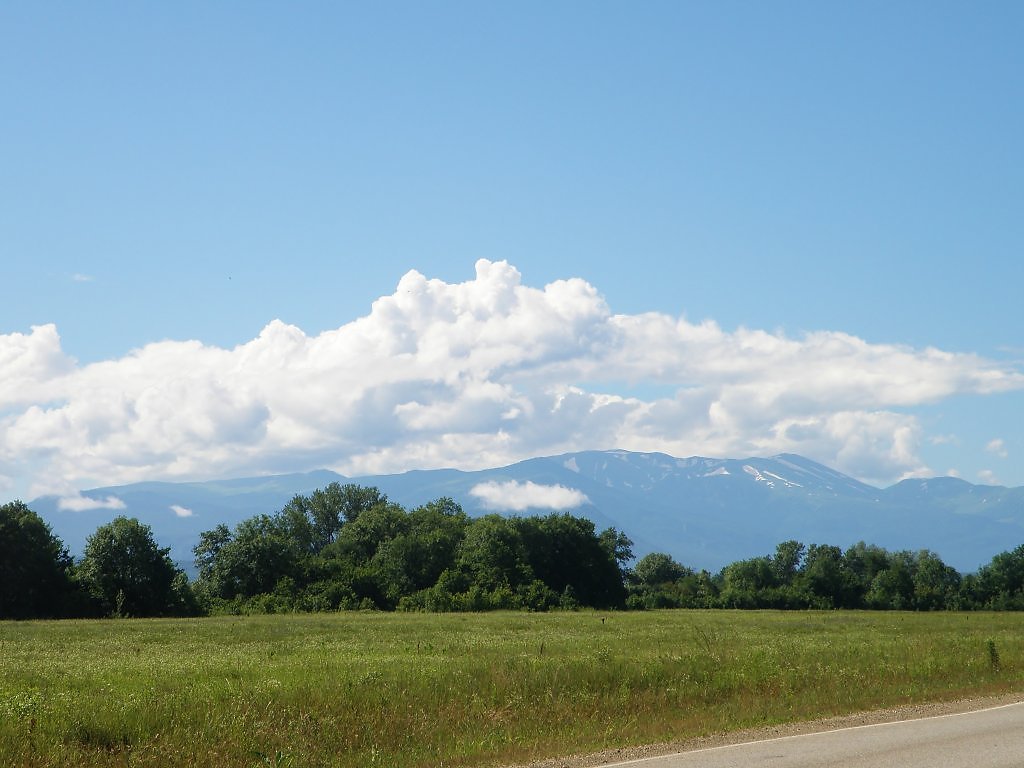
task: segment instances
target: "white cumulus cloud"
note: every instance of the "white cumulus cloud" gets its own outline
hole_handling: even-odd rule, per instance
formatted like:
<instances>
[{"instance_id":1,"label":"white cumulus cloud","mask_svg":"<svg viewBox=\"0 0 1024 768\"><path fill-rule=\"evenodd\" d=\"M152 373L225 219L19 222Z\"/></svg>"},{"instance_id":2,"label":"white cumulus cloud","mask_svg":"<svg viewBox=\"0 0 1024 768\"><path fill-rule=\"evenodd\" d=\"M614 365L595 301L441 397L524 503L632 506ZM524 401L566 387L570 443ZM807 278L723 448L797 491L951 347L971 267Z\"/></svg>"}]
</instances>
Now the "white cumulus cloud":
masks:
<instances>
[{"instance_id":1,"label":"white cumulus cloud","mask_svg":"<svg viewBox=\"0 0 1024 768\"><path fill-rule=\"evenodd\" d=\"M986 451L1000 458L1008 458L1008 452L1006 448L1004 440L999 438L997 438L990 441L986 446Z\"/></svg>"},{"instance_id":2,"label":"white cumulus cloud","mask_svg":"<svg viewBox=\"0 0 1024 768\"><path fill-rule=\"evenodd\" d=\"M991 485L999 485L995 472L989 469L984 469L977 472L977 477L982 484Z\"/></svg>"},{"instance_id":3,"label":"white cumulus cloud","mask_svg":"<svg viewBox=\"0 0 1024 768\"><path fill-rule=\"evenodd\" d=\"M661 313L615 314L595 287L576 277L532 288L509 263L480 260L472 279L453 284L411 271L401 278L394 293L374 300L368 314L314 336L274 319L253 340L228 350L193 340L152 343L121 358L81 365L64 353L53 324L0 337L0 478L29 478L35 493L157 479L199 479L328 467L352 475L446 466L475 469L573 450L613 447L681 455L741 456L793 450L870 482L883 483L928 471L917 450L930 439L911 408L955 395L982 395L1024 388L1024 373L976 355L869 342L841 332L821 331L798 336L741 328L734 331Z\"/></svg>"},{"instance_id":4,"label":"white cumulus cloud","mask_svg":"<svg viewBox=\"0 0 1024 768\"><path fill-rule=\"evenodd\" d=\"M119 498L113 496L109 496L99 499L87 497L80 495L61 497L58 501L58 509L65 511L79 512L96 510L100 509L121 510L126 508L124 501Z\"/></svg>"},{"instance_id":5,"label":"white cumulus cloud","mask_svg":"<svg viewBox=\"0 0 1024 768\"><path fill-rule=\"evenodd\" d=\"M67 383L65 377L74 372L74 361L63 353L57 328L52 324L33 326L29 334L15 333L0 335L0 419L7 412L20 408L38 407L63 394Z\"/></svg>"},{"instance_id":6,"label":"white cumulus cloud","mask_svg":"<svg viewBox=\"0 0 1024 768\"><path fill-rule=\"evenodd\" d=\"M508 481L490 481L476 485L470 491L470 495L480 499L485 507L490 510L519 512L532 509L569 510L589 502L588 497L580 491L560 485L544 485L528 481L524 483L514 480Z\"/></svg>"},{"instance_id":7,"label":"white cumulus cloud","mask_svg":"<svg viewBox=\"0 0 1024 768\"><path fill-rule=\"evenodd\" d=\"M171 505L170 508L178 518L186 518L194 516L194 511L188 508L178 505Z\"/></svg>"}]
</instances>

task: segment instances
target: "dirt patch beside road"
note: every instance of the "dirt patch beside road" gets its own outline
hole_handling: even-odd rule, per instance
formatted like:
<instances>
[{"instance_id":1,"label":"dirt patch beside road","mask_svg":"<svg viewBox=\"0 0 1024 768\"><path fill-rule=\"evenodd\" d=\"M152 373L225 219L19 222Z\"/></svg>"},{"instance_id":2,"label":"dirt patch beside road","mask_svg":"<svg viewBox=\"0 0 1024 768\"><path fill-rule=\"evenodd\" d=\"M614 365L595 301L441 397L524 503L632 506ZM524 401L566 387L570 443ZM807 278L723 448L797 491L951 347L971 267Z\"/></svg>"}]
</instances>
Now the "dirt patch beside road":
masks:
<instances>
[{"instance_id":1,"label":"dirt patch beside road","mask_svg":"<svg viewBox=\"0 0 1024 768\"><path fill-rule=\"evenodd\" d=\"M1024 701L1024 694L1017 693L998 696L961 699L944 702L916 704L801 722L720 734L683 741L613 749L591 754L549 759L505 768L595 768L606 765L700 749L839 729L967 712Z\"/></svg>"}]
</instances>

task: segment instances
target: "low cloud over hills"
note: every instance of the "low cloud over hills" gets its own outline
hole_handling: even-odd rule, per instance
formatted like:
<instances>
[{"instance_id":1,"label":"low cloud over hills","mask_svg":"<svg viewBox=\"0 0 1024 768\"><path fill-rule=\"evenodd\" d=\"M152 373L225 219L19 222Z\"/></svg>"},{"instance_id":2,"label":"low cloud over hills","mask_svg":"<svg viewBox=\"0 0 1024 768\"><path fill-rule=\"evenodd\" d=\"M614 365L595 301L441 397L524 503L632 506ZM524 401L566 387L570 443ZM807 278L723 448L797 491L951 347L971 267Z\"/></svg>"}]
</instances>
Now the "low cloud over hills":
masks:
<instances>
[{"instance_id":1,"label":"low cloud over hills","mask_svg":"<svg viewBox=\"0 0 1024 768\"><path fill-rule=\"evenodd\" d=\"M998 553L1024 543L1024 488L977 486L956 478L908 479L882 490L795 454L746 459L675 458L665 454L618 451L592 451L537 458L498 468L477 471L437 470L348 478L328 471L203 483L141 483L82 492L70 506L54 495L37 499L30 506L44 516L73 552L80 551L88 534L119 513L136 517L153 527L156 537L181 562L188 563L199 532L223 523L230 525L256 514L277 512L296 492L305 494L335 481L377 486L396 501L410 508L442 496L454 497L469 513L541 514L563 510L592 519L599 528L614 526L636 541L636 552L665 551L688 566L715 570L737 559L770 553L778 542L789 539L847 547L861 540L891 549L931 549L960 571L973 571Z\"/></svg>"}]
</instances>

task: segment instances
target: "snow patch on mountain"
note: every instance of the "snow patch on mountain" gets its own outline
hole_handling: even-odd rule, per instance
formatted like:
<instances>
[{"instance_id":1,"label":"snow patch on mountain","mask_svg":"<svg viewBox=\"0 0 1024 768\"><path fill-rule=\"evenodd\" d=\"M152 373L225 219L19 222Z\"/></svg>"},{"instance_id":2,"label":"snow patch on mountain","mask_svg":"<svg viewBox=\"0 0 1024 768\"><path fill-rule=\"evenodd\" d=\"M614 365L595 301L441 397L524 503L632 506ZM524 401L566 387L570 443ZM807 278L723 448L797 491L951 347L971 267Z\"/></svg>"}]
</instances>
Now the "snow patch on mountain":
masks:
<instances>
[{"instance_id":1,"label":"snow patch on mountain","mask_svg":"<svg viewBox=\"0 0 1024 768\"><path fill-rule=\"evenodd\" d=\"M755 481L765 483L766 486L771 488L774 487L774 482L765 477L758 469L750 465L743 465L742 470L753 477Z\"/></svg>"},{"instance_id":2,"label":"snow patch on mountain","mask_svg":"<svg viewBox=\"0 0 1024 768\"><path fill-rule=\"evenodd\" d=\"M766 471L765 470L764 474L773 478L783 483L787 487L791 487L801 488L804 486L799 483L794 482L787 479L779 475Z\"/></svg>"}]
</instances>

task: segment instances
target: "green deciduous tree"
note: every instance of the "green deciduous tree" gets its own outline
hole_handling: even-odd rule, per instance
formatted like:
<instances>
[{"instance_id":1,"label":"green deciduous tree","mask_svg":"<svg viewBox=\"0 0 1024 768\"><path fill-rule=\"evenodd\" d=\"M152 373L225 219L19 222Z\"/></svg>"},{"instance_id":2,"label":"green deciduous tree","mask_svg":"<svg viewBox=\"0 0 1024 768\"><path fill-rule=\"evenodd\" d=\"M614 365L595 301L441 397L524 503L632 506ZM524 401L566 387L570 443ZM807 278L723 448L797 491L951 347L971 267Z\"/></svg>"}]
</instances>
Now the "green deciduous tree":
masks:
<instances>
[{"instance_id":1,"label":"green deciduous tree","mask_svg":"<svg viewBox=\"0 0 1024 768\"><path fill-rule=\"evenodd\" d=\"M260 515L241 521L232 532L224 524L200 534L200 541L194 549L199 576L195 589L205 601L244 598L273 593L279 580L286 577L294 579L298 571L301 553L300 547L279 517Z\"/></svg>"},{"instance_id":2,"label":"green deciduous tree","mask_svg":"<svg viewBox=\"0 0 1024 768\"><path fill-rule=\"evenodd\" d=\"M475 519L469 527L457 553L456 567L465 577L468 583L485 590L493 590L499 587L514 588L532 582L534 575L527 558L526 548L520 529L513 521L495 514Z\"/></svg>"},{"instance_id":3,"label":"green deciduous tree","mask_svg":"<svg viewBox=\"0 0 1024 768\"><path fill-rule=\"evenodd\" d=\"M613 532L604 540L596 533L593 521L564 513L511 519L513 526L519 531L529 572L556 593L563 594L568 589L571 600L581 605L605 608L623 605L625 600L623 577L616 554L616 548L624 545ZM570 602L567 596L563 602Z\"/></svg>"},{"instance_id":4,"label":"green deciduous tree","mask_svg":"<svg viewBox=\"0 0 1024 768\"><path fill-rule=\"evenodd\" d=\"M801 580L814 599L815 607L828 608L849 608L858 606L859 596L856 577L849 571L844 560L842 551L838 546L813 544L807 549L801 573Z\"/></svg>"},{"instance_id":5,"label":"green deciduous tree","mask_svg":"<svg viewBox=\"0 0 1024 768\"><path fill-rule=\"evenodd\" d=\"M345 523L355 522L363 512L387 503L387 497L376 488L347 484L332 483L324 488L315 490L309 496L295 495L278 515L284 530L302 552L316 554L335 541Z\"/></svg>"},{"instance_id":6,"label":"green deciduous tree","mask_svg":"<svg viewBox=\"0 0 1024 768\"><path fill-rule=\"evenodd\" d=\"M629 564L634 559L633 548L633 541L624 533L613 527L603 529L599 535L600 544L617 564L624 578Z\"/></svg>"},{"instance_id":7,"label":"green deciduous tree","mask_svg":"<svg viewBox=\"0 0 1024 768\"><path fill-rule=\"evenodd\" d=\"M470 521L460 506L449 498L442 498L412 510L406 515L403 526L378 547L371 560L381 590L387 601L387 607L395 607L403 597L431 587L436 584L442 573L454 563L457 550L463 539Z\"/></svg>"},{"instance_id":8,"label":"green deciduous tree","mask_svg":"<svg viewBox=\"0 0 1024 768\"><path fill-rule=\"evenodd\" d=\"M136 616L157 616L187 613L191 596L180 591L188 585L179 578L179 573L169 556L169 549L159 547L153 538L151 529L136 519L122 516L99 528L88 538L82 560L76 569L77 575L83 587L95 602L103 615Z\"/></svg>"},{"instance_id":9,"label":"green deciduous tree","mask_svg":"<svg viewBox=\"0 0 1024 768\"><path fill-rule=\"evenodd\" d=\"M650 588L675 582L694 572L676 561L670 555L655 552L647 555L640 559L632 570L638 584Z\"/></svg>"},{"instance_id":10,"label":"green deciduous tree","mask_svg":"<svg viewBox=\"0 0 1024 768\"><path fill-rule=\"evenodd\" d=\"M945 564L937 554L927 550L922 550L915 555L915 569L913 577L914 599L914 607L918 610L943 610L955 607L959 602L958 598L961 582L960 574L953 568Z\"/></svg>"},{"instance_id":11,"label":"green deciduous tree","mask_svg":"<svg viewBox=\"0 0 1024 768\"><path fill-rule=\"evenodd\" d=\"M776 573L780 584L791 584L800 570L806 553L806 547L800 542L793 540L788 540L777 545L775 554L771 561Z\"/></svg>"},{"instance_id":12,"label":"green deciduous tree","mask_svg":"<svg viewBox=\"0 0 1024 768\"><path fill-rule=\"evenodd\" d=\"M639 560L631 571L627 573L628 592L627 607L639 609L672 608L703 608L716 606L717 592L710 575L705 570L698 573L674 560L671 556L664 553L650 553Z\"/></svg>"},{"instance_id":13,"label":"green deciduous tree","mask_svg":"<svg viewBox=\"0 0 1024 768\"><path fill-rule=\"evenodd\" d=\"M779 580L777 572L770 557L758 557L735 562L725 567L722 572L722 581L721 600L724 607L737 608L773 607L773 599L769 592L779 586Z\"/></svg>"},{"instance_id":14,"label":"green deciduous tree","mask_svg":"<svg viewBox=\"0 0 1024 768\"><path fill-rule=\"evenodd\" d=\"M1013 550L997 554L989 564L979 569L974 587L975 591L975 602L982 607L997 610L1024 610L1024 544Z\"/></svg>"},{"instance_id":15,"label":"green deciduous tree","mask_svg":"<svg viewBox=\"0 0 1024 768\"><path fill-rule=\"evenodd\" d=\"M888 566L876 572L869 585L864 598L865 606L872 609L889 610L911 610L914 605L914 565L912 555L908 552L890 553Z\"/></svg>"},{"instance_id":16,"label":"green deciduous tree","mask_svg":"<svg viewBox=\"0 0 1024 768\"><path fill-rule=\"evenodd\" d=\"M69 575L72 562L65 547L42 519L21 501L0 505L0 619L11 618L57 617L65 614L69 608L68 601L73 589Z\"/></svg>"}]
</instances>

